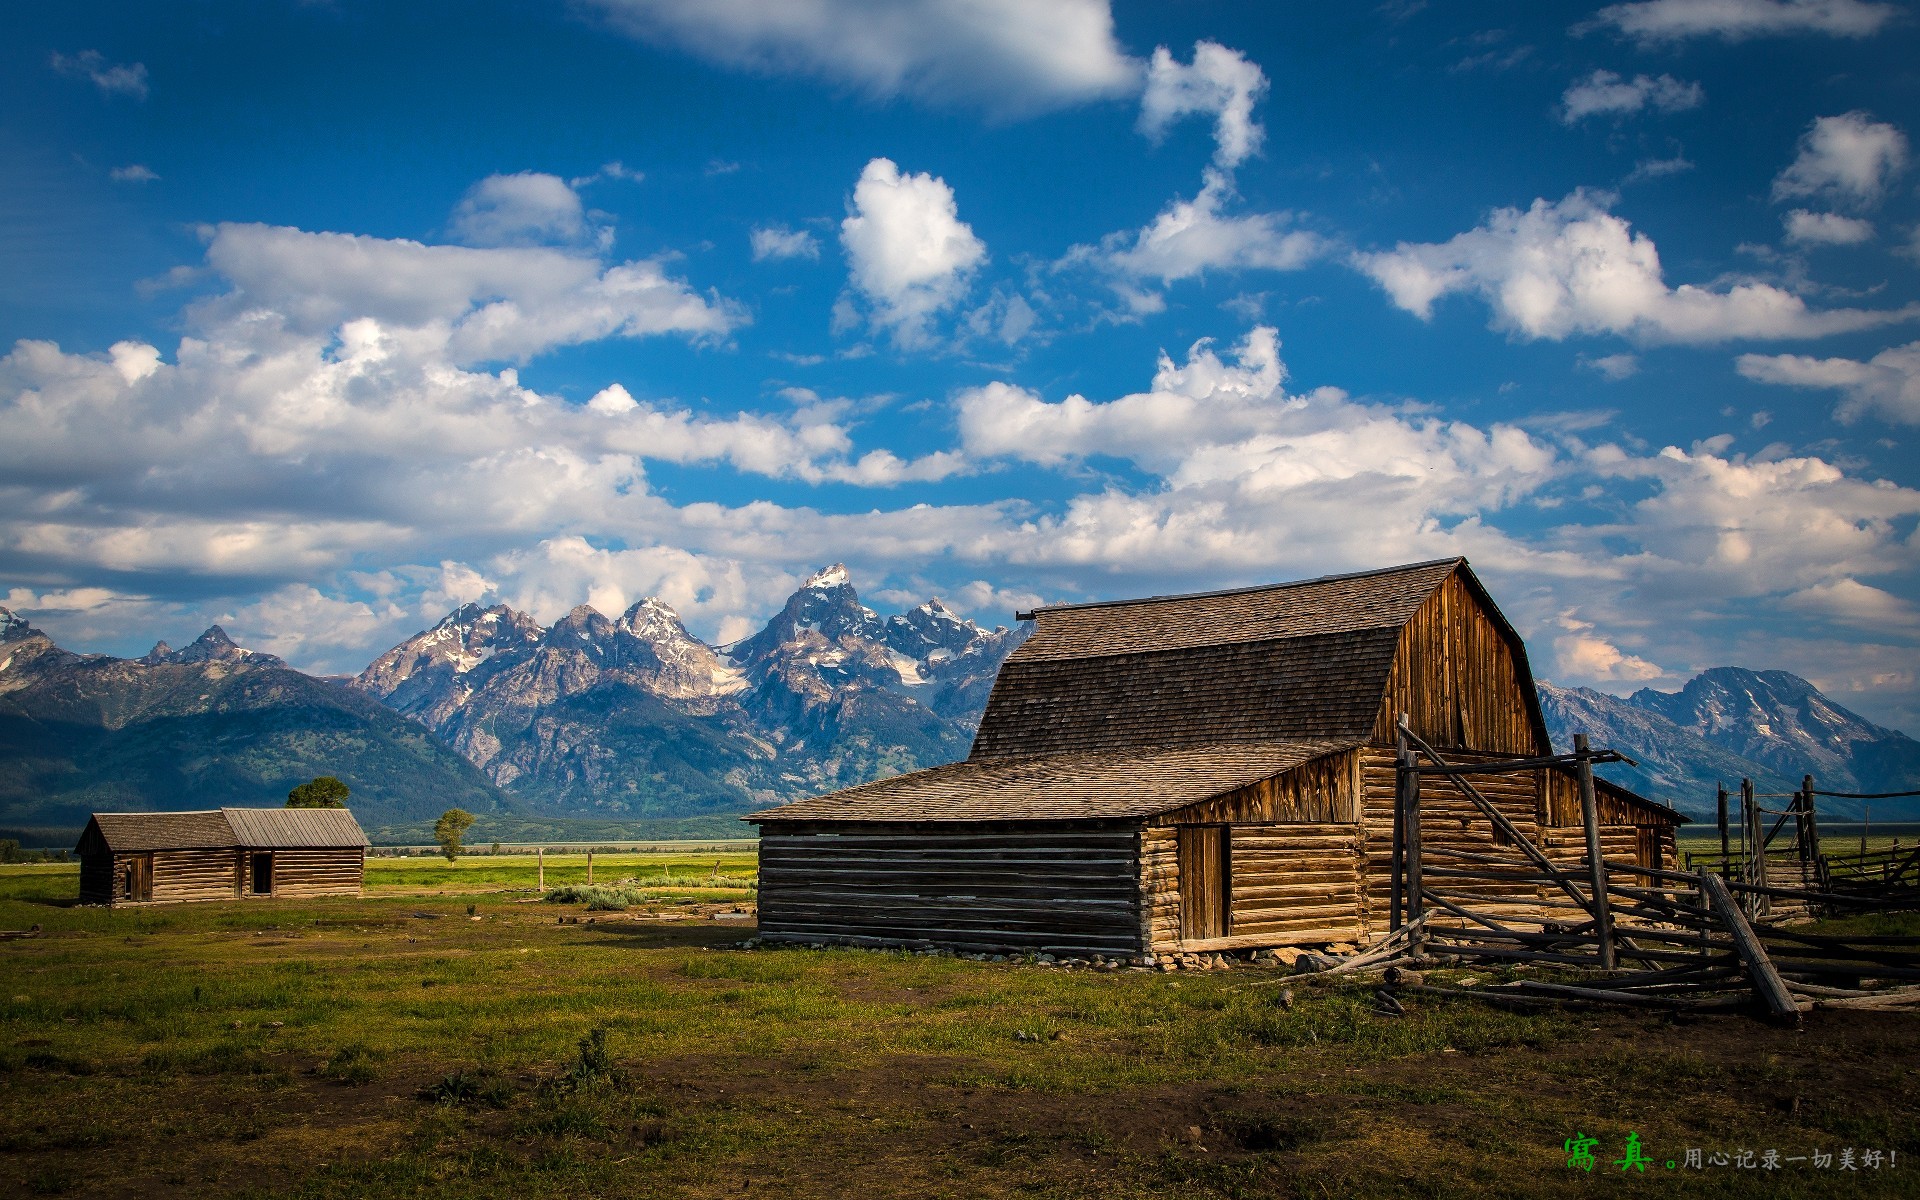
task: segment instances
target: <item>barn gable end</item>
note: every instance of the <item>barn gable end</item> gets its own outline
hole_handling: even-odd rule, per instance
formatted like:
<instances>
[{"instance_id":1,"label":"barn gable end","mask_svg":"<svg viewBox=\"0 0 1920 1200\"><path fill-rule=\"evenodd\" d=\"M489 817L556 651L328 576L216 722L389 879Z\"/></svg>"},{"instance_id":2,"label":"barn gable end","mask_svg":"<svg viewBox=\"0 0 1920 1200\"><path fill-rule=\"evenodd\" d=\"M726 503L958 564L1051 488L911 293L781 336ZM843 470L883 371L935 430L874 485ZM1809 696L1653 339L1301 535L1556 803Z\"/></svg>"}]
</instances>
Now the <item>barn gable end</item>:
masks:
<instances>
[{"instance_id":1,"label":"barn gable end","mask_svg":"<svg viewBox=\"0 0 1920 1200\"><path fill-rule=\"evenodd\" d=\"M1438 585L1400 630L1383 700L1377 707L1370 740L1378 744L1392 744L1399 715L1406 714L1413 731L1434 747L1522 756L1552 753L1522 642L1463 563Z\"/></svg>"}]
</instances>

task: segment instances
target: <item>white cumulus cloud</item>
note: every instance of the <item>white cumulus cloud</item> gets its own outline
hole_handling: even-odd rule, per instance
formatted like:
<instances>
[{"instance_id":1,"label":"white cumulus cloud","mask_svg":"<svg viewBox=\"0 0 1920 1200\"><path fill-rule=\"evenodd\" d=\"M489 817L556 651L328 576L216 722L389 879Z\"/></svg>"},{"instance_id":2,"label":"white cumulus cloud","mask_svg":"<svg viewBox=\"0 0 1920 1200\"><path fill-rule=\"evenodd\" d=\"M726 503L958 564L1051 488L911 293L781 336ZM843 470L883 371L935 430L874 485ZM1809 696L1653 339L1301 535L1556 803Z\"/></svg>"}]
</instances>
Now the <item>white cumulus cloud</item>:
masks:
<instances>
[{"instance_id":1,"label":"white cumulus cloud","mask_svg":"<svg viewBox=\"0 0 1920 1200\"><path fill-rule=\"evenodd\" d=\"M1782 603L1794 610L1832 619L1841 623L1876 632L1920 627L1920 608L1882 589L1844 577L1830 582L1812 585L1786 597Z\"/></svg>"},{"instance_id":2,"label":"white cumulus cloud","mask_svg":"<svg viewBox=\"0 0 1920 1200\"><path fill-rule=\"evenodd\" d=\"M492 175L473 185L455 209L451 223L453 234L468 245L484 247L527 245L570 245L588 241L592 237L581 198L568 182L550 174L532 172Z\"/></svg>"},{"instance_id":3,"label":"white cumulus cloud","mask_svg":"<svg viewBox=\"0 0 1920 1200\"><path fill-rule=\"evenodd\" d=\"M1776 201L1804 197L1822 197L1863 206L1877 205L1893 179L1906 167L1909 151L1906 135L1892 124L1874 121L1867 113L1857 111L1837 116L1817 118L1800 140L1797 158L1773 181L1773 196Z\"/></svg>"},{"instance_id":4,"label":"white cumulus cloud","mask_svg":"<svg viewBox=\"0 0 1920 1200\"><path fill-rule=\"evenodd\" d=\"M1665 672L1656 664L1624 652L1610 641L1596 633L1594 623L1579 619L1577 609L1568 609L1558 616L1559 631L1552 640L1558 672L1562 675L1591 681L1620 681L1643 682L1661 677Z\"/></svg>"},{"instance_id":5,"label":"white cumulus cloud","mask_svg":"<svg viewBox=\"0 0 1920 1200\"><path fill-rule=\"evenodd\" d=\"M929 320L964 297L975 269L988 258L986 246L959 217L954 193L944 180L927 173L904 173L888 158L875 158L866 165L854 189L850 215L841 223L841 240L849 262L852 285L872 304L874 324L887 329L902 346L922 346L930 340Z\"/></svg>"},{"instance_id":6,"label":"white cumulus cloud","mask_svg":"<svg viewBox=\"0 0 1920 1200\"><path fill-rule=\"evenodd\" d=\"M1127 93L1139 86L1140 66L1116 43L1108 0L778 0L589 0L623 30L644 40L677 46L712 61L763 72L801 74L848 84L877 97L908 95L945 103L973 105L1003 116L1022 115Z\"/></svg>"},{"instance_id":7,"label":"white cumulus cloud","mask_svg":"<svg viewBox=\"0 0 1920 1200\"><path fill-rule=\"evenodd\" d=\"M1144 228L1110 234L1097 245L1073 246L1059 265L1086 264L1118 278L1124 292L1146 309L1157 309L1159 300L1128 289L1154 279L1162 285L1199 276L1210 270L1298 270L1326 254L1330 243L1310 230L1295 227L1293 214L1282 212L1232 213L1226 209L1234 193L1231 180L1220 170L1208 168L1202 188L1193 199L1175 199Z\"/></svg>"},{"instance_id":8,"label":"white cumulus cloud","mask_svg":"<svg viewBox=\"0 0 1920 1200\"><path fill-rule=\"evenodd\" d=\"M1477 294L1492 308L1494 326L1523 338L1558 340L1578 334L1618 334L1644 342L1711 343L1734 339L1799 338L1870 328L1920 317L1920 304L1891 310L1811 310L1799 296L1770 284L1749 281L1721 288L1666 284L1654 241L1608 210L1609 197L1581 190L1555 203L1539 198L1526 210L1499 208L1481 226L1441 243L1401 243L1392 251L1356 254L1353 265L1376 281L1398 306L1426 320L1438 300L1453 293Z\"/></svg>"},{"instance_id":9,"label":"white cumulus cloud","mask_svg":"<svg viewBox=\"0 0 1920 1200\"><path fill-rule=\"evenodd\" d=\"M1805 245L1856 245L1872 240L1875 232L1872 223L1864 219L1852 218L1832 213L1819 213L1801 209L1789 211L1783 218L1786 239L1790 242Z\"/></svg>"},{"instance_id":10,"label":"white cumulus cloud","mask_svg":"<svg viewBox=\"0 0 1920 1200\"><path fill-rule=\"evenodd\" d=\"M1199 114L1214 117L1216 148L1214 160L1221 168L1231 169L1259 150L1265 132L1253 116L1253 107L1266 92L1269 83L1260 68L1239 52L1211 41L1196 42L1191 64L1181 65L1164 46L1156 49L1149 64L1139 120L1141 131L1158 142L1171 124L1186 115Z\"/></svg>"},{"instance_id":11,"label":"white cumulus cloud","mask_svg":"<svg viewBox=\"0 0 1920 1200\"><path fill-rule=\"evenodd\" d=\"M1656 78L1643 74L1628 79L1608 70L1596 70L1587 78L1569 86L1562 98L1561 120L1570 125L1590 116L1606 114L1627 115L1650 109L1662 112L1677 112L1696 107L1704 102L1704 90L1696 83L1684 82L1664 73Z\"/></svg>"},{"instance_id":12,"label":"white cumulus cloud","mask_svg":"<svg viewBox=\"0 0 1920 1200\"><path fill-rule=\"evenodd\" d=\"M525 359L554 347L615 336L634 337L672 333L701 338L720 338L746 319L735 303L700 296L653 259L607 265L595 257L544 247L475 248L252 224L224 224L211 229L207 264L236 288L214 304L229 309L258 307L298 332L326 331L357 317L374 318L386 329L442 344L457 363Z\"/></svg>"},{"instance_id":13,"label":"white cumulus cloud","mask_svg":"<svg viewBox=\"0 0 1920 1200\"><path fill-rule=\"evenodd\" d=\"M1741 355L1735 363L1740 374L1754 381L1791 386L1842 391L1844 398L1835 415L1845 423L1870 414L1899 424L1920 425L1920 341L1884 350L1866 362L1838 357L1823 359L1800 355Z\"/></svg>"}]
</instances>

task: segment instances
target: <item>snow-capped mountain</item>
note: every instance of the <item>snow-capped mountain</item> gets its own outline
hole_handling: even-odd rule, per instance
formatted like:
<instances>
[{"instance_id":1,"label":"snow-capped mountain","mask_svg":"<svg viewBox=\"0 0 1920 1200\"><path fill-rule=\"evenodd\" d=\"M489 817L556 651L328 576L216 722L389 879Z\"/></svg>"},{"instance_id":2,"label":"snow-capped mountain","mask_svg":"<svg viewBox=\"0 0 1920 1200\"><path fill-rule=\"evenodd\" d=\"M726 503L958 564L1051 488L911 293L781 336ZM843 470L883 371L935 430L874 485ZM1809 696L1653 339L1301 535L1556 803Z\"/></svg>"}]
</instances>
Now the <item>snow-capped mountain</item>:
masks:
<instances>
[{"instance_id":1,"label":"snow-capped mountain","mask_svg":"<svg viewBox=\"0 0 1920 1200\"><path fill-rule=\"evenodd\" d=\"M544 631L532 618L501 606L457 609L438 625L379 657L352 684L430 727L498 783L552 808L648 816L738 810L964 756L994 674L1023 634L1003 628L987 632L934 601L886 621L861 603L846 568L838 563L807 580L760 633L715 649L690 634L670 605L645 598L614 620L583 604Z\"/></svg>"},{"instance_id":2,"label":"snow-capped mountain","mask_svg":"<svg viewBox=\"0 0 1920 1200\"><path fill-rule=\"evenodd\" d=\"M1554 743L1565 750L1574 731L1588 732L1596 745L1613 747L1639 760L1639 768L1616 763L1601 770L1617 782L1694 814L1711 813L1717 783L1736 788L1741 778L1753 778L1759 791L1787 791L1799 786L1803 775L1812 774L1819 790L1855 792L1901 791L1920 787L1920 743L1902 733L1872 724L1829 699L1809 682L1790 673L1729 667L1706 670L1673 694L1643 689L1624 699L1585 689L1539 685L1544 713ZM1821 810L1848 817L1860 812L1857 802L1826 800ZM1874 811L1886 817L1909 809L1920 813L1920 805L1877 802Z\"/></svg>"}]
</instances>

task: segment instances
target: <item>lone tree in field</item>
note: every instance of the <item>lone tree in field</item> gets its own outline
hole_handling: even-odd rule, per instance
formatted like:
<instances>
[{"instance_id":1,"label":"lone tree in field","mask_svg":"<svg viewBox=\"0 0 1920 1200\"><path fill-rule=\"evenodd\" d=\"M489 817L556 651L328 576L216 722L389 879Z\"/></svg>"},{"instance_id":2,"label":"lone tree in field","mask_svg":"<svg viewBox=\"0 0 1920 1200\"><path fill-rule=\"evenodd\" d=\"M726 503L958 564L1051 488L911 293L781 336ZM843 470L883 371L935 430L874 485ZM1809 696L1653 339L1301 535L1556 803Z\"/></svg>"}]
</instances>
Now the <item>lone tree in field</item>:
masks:
<instances>
[{"instance_id":1,"label":"lone tree in field","mask_svg":"<svg viewBox=\"0 0 1920 1200\"><path fill-rule=\"evenodd\" d=\"M351 790L342 780L330 775L324 775L295 787L289 792L286 807L291 808L345 808Z\"/></svg>"},{"instance_id":2,"label":"lone tree in field","mask_svg":"<svg viewBox=\"0 0 1920 1200\"><path fill-rule=\"evenodd\" d=\"M434 833L443 854L449 862L454 862L462 851L462 835L475 821L475 816L463 810L455 808L446 811L436 822Z\"/></svg>"}]
</instances>

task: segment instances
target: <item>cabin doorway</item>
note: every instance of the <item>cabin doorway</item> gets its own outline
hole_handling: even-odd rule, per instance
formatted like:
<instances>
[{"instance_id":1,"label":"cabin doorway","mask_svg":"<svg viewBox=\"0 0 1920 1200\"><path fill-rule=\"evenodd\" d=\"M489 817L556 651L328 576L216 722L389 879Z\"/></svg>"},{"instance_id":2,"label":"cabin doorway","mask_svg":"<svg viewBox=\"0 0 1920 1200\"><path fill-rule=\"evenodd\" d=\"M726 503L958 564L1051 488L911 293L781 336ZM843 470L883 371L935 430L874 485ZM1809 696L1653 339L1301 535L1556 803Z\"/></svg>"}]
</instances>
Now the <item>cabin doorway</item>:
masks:
<instances>
[{"instance_id":1,"label":"cabin doorway","mask_svg":"<svg viewBox=\"0 0 1920 1200\"><path fill-rule=\"evenodd\" d=\"M127 856L123 864L122 891L124 899L134 902L144 902L152 900L152 857L149 853Z\"/></svg>"},{"instance_id":2,"label":"cabin doorway","mask_svg":"<svg viewBox=\"0 0 1920 1200\"><path fill-rule=\"evenodd\" d=\"M1231 859L1228 826L1182 826L1177 829L1179 882L1181 901L1181 936L1184 941L1228 937L1231 887Z\"/></svg>"},{"instance_id":3,"label":"cabin doorway","mask_svg":"<svg viewBox=\"0 0 1920 1200\"><path fill-rule=\"evenodd\" d=\"M255 853L250 856L250 866L251 892L256 895L271 895L273 885L273 857L271 853Z\"/></svg>"}]
</instances>

